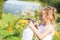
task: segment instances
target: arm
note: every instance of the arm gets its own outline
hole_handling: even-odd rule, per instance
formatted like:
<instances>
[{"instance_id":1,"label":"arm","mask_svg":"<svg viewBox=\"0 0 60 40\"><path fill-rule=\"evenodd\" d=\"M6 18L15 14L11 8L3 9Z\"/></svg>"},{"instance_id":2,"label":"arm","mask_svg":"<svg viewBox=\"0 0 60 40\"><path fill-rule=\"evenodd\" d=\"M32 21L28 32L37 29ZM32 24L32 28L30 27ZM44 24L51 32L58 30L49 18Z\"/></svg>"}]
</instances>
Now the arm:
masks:
<instances>
[{"instance_id":1,"label":"arm","mask_svg":"<svg viewBox=\"0 0 60 40\"><path fill-rule=\"evenodd\" d=\"M31 23L29 24L33 26L30 26L36 35L39 39L42 39L50 33L53 29L52 27L51 29L51 27L46 30L42 35L40 34L39 30L34 27L33 23Z\"/></svg>"}]
</instances>

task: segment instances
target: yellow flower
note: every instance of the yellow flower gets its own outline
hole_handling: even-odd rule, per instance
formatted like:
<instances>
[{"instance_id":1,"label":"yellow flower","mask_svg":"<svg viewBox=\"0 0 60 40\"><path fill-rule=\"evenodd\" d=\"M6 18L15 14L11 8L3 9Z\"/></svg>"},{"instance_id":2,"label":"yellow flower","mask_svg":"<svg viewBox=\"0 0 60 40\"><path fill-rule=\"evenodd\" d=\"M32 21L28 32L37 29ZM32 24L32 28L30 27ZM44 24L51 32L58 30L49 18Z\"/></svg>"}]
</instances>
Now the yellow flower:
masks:
<instances>
[{"instance_id":1,"label":"yellow flower","mask_svg":"<svg viewBox=\"0 0 60 40\"><path fill-rule=\"evenodd\" d=\"M8 27L7 30L8 32L12 32L12 28L10 27Z\"/></svg>"},{"instance_id":2,"label":"yellow flower","mask_svg":"<svg viewBox=\"0 0 60 40\"><path fill-rule=\"evenodd\" d=\"M21 29L21 30L25 28L23 26L19 28Z\"/></svg>"},{"instance_id":3,"label":"yellow flower","mask_svg":"<svg viewBox=\"0 0 60 40\"><path fill-rule=\"evenodd\" d=\"M22 21L24 20L19 20L20 23L24 22Z\"/></svg>"},{"instance_id":4,"label":"yellow flower","mask_svg":"<svg viewBox=\"0 0 60 40\"><path fill-rule=\"evenodd\" d=\"M8 26L8 24L5 24L5 26Z\"/></svg>"},{"instance_id":5,"label":"yellow flower","mask_svg":"<svg viewBox=\"0 0 60 40\"><path fill-rule=\"evenodd\" d=\"M19 20L20 23L24 23L28 24L28 20Z\"/></svg>"},{"instance_id":6,"label":"yellow flower","mask_svg":"<svg viewBox=\"0 0 60 40\"><path fill-rule=\"evenodd\" d=\"M56 37L59 38L60 38L60 33L59 32L55 32Z\"/></svg>"}]
</instances>

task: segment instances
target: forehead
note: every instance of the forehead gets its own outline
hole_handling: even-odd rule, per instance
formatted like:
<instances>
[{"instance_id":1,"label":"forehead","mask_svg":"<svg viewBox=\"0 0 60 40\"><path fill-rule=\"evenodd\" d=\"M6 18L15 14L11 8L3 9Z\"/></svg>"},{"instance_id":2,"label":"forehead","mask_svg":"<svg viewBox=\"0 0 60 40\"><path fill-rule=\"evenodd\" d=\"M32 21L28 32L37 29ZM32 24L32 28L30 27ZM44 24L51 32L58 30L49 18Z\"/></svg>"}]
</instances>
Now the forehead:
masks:
<instances>
[{"instance_id":1,"label":"forehead","mask_svg":"<svg viewBox=\"0 0 60 40\"><path fill-rule=\"evenodd\" d=\"M50 14L54 11L52 9L48 10L47 9L43 9L42 11L41 9L41 14L44 15L46 14Z\"/></svg>"}]
</instances>

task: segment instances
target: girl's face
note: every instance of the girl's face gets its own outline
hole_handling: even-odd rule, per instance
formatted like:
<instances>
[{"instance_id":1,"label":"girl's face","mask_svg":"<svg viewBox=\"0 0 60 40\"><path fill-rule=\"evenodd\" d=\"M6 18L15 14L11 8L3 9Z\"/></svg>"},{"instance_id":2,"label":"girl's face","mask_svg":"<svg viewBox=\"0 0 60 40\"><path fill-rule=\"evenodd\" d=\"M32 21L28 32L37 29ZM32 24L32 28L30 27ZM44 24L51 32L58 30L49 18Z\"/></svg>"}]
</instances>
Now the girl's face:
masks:
<instances>
[{"instance_id":1,"label":"girl's face","mask_svg":"<svg viewBox=\"0 0 60 40\"><path fill-rule=\"evenodd\" d=\"M56 9L55 9L51 7L45 7L47 8L42 9L41 14L41 20L43 23L44 24L52 23L56 18Z\"/></svg>"},{"instance_id":2,"label":"girl's face","mask_svg":"<svg viewBox=\"0 0 60 40\"><path fill-rule=\"evenodd\" d=\"M52 14L51 10L47 11L49 10L44 9L43 11L42 9L41 19L43 23L43 24L47 24L49 20L50 23L50 17Z\"/></svg>"},{"instance_id":3,"label":"girl's face","mask_svg":"<svg viewBox=\"0 0 60 40\"><path fill-rule=\"evenodd\" d=\"M45 25L47 22L47 18L46 17L42 17L42 21Z\"/></svg>"}]
</instances>

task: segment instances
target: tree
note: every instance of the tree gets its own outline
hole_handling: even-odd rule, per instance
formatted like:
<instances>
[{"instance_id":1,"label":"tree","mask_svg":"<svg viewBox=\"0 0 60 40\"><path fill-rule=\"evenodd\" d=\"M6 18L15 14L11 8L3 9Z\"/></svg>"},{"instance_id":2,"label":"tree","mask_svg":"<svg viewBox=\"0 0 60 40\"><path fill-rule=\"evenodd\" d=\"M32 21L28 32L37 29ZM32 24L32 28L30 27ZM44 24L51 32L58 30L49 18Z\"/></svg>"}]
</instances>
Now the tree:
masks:
<instances>
[{"instance_id":1,"label":"tree","mask_svg":"<svg viewBox=\"0 0 60 40\"><path fill-rule=\"evenodd\" d=\"M53 6L57 8L58 12L60 12L60 7L59 9L60 5L60 0L38 0L43 3L47 6Z\"/></svg>"},{"instance_id":2,"label":"tree","mask_svg":"<svg viewBox=\"0 0 60 40\"><path fill-rule=\"evenodd\" d=\"M4 0L0 0L0 18L1 20L2 12L2 11Z\"/></svg>"}]
</instances>

